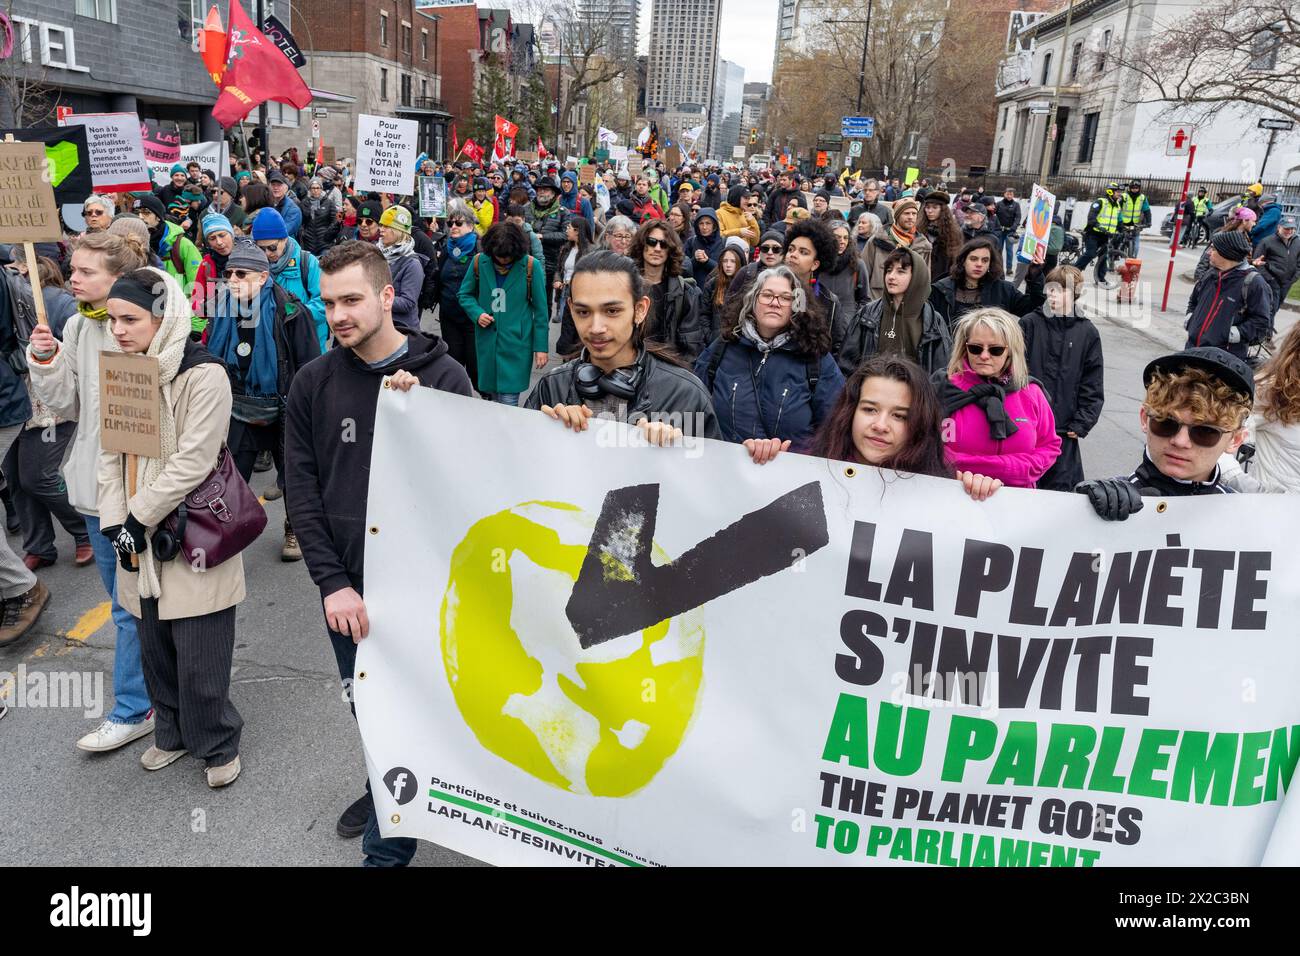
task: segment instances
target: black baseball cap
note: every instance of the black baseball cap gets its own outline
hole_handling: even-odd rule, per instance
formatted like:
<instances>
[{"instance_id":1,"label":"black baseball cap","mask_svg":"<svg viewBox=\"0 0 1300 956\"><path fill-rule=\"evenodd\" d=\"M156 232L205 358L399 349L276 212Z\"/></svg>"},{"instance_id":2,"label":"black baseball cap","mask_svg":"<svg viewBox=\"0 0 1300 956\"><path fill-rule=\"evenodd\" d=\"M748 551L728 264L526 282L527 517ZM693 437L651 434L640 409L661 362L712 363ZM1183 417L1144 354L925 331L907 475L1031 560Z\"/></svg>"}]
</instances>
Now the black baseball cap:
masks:
<instances>
[{"instance_id":1,"label":"black baseball cap","mask_svg":"<svg viewBox=\"0 0 1300 956\"><path fill-rule=\"evenodd\" d=\"M1215 347L1195 347L1156 358L1145 367L1143 374L1143 385L1149 385L1156 371L1177 372L1189 367L1201 368L1253 402L1255 395L1255 384L1252 369L1244 360L1222 349Z\"/></svg>"}]
</instances>

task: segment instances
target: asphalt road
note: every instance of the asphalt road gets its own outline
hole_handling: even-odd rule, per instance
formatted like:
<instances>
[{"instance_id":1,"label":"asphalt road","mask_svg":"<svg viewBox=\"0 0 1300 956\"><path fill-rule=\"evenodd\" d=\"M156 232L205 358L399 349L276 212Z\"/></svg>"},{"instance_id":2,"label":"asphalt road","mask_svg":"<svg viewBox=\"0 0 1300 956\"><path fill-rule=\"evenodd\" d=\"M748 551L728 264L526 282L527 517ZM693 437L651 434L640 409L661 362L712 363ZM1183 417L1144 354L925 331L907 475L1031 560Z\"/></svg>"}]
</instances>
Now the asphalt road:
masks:
<instances>
[{"instance_id":1,"label":"asphalt road","mask_svg":"<svg viewBox=\"0 0 1300 956\"><path fill-rule=\"evenodd\" d=\"M239 609L232 696L246 723L241 744L242 776L229 789L210 791L200 763L188 757L157 773L146 773L137 762L150 737L107 755L89 755L76 750L74 740L97 724L77 707L13 707L0 724L0 843L6 865L350 865L360 862L360 840L344 841L333 830L338 814L363 790L364 768L359 737L342 694L316 593L303 566L279 561L282 501L267 503L270 521L263 538L244 554L249 596ZM1098 293L1089 303L1102 335L1106 361L1107 402L1102 421L1082 445L1089 476L1128 473L1141 452L1136 410L1141 398L1140 372L1150 358L1183 345L1182 314L1190 285L1179 276L1194 267L1196 254L1180 253L1168 313L1157 312L1169 249L1162 241L1146 241L1139 309L1120 310L1113 291ZM71 540L59 531L60 563L39 573L54 596L34 631L16 646L0 650L0 672L70 673L102 688L102 712L111 708L113 629L95 568L73 568ZM416 865L474 865L476 861L431 844L420 845ZM257 474L253 487L260 493L272 487L272 473ZM1297 313L1283 311L1279 328L1290 327Z\"/></svg>"}]
</instances>

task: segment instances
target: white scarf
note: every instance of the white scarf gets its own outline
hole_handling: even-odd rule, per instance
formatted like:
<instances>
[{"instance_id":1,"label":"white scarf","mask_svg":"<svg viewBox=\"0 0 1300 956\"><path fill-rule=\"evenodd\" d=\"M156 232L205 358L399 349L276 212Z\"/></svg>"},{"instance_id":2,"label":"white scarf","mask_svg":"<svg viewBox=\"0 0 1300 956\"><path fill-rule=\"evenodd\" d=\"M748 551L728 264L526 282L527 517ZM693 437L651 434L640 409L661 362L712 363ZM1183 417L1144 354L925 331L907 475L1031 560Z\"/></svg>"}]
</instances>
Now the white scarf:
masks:
<instances>
[{"instance_id":1,"label":"white scarf","mask_svg":"<svg viewBox=\"0 0 1300 956\"><path fill-rule=\"evenodd\" d=\"M149 268L164 289L164 312L161 324L145 355L158 357L161 398L159 429L160 433L161 455L159 459L141 458L137 482L140 487L151 487L161 474L168 460L178 448L173 405L173 383L179 369L191 328L190 304L177 280L162 270ZM150 548L139 555L139 573L138 592L140 597L157 598L161 596L159 572ZM116 339L109 335L104 346L107 351L121 351ZM129 505L130 489L126 489L126 496ZM146 534L147 541L153 536Z\"/></svg>"},{"instance_id":2,"label":"white scarf","mask_svg":"<svg viewBox=\"0 0 1300 956\"><path fill-rule=\"evenodd\" d=\"M741 320L740 333L761 352L765 353L779 349L791 339L792 335L788 328L769 340L764 340L759 333L752 318L745 318Z\"/></svg>"},{"instance_id":3,"label":"white scarf","mask_svg":"<svg viewBox=\"0 0 1300 956\"><path fill-rule=\"evenodd\" d=\"M400 242L391 246L380 244L381 251L390 267L394 265L398 259L414 253L414 245L413 238L409 236Z\"/></svg>"}]
</instances>

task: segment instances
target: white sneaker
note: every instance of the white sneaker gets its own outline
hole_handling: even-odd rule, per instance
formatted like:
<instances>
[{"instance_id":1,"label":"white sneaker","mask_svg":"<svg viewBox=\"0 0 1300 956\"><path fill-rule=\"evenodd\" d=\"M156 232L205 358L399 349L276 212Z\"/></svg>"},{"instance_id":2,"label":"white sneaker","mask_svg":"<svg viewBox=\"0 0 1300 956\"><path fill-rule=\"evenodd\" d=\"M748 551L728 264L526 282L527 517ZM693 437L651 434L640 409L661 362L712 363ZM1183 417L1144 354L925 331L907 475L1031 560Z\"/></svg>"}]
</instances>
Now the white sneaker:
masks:
<instances>
[{"instance_id":1,"label":"white sneaker","mask_svg":"<svg viewBox=\"0 0 1300 956\"><path fill-rule=\"evenodd\" d=\"M133 724L118 723L106 719L94 730L77 741L77 747L83 751L94 752L104 752L116 749L153 732L155 724L152 709L144 721Z\"/></svg>"}]
</instances>

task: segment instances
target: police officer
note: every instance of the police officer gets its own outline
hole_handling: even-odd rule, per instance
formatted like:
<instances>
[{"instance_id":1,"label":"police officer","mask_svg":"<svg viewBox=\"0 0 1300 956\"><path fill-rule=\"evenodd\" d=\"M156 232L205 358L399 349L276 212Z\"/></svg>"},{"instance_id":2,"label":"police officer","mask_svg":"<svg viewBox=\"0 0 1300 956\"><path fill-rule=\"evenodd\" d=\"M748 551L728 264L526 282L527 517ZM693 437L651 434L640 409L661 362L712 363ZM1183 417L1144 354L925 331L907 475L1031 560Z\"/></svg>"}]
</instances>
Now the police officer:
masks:
<instances>
[{"instance_id":1,"label":"police officer","mask_svg":"<svg viewBox=\"0 0 1300 956\"><path fill-rule=\"evenodd\" d=\"M1139 239L1142 229L1149 227L1151 223L1151 211L1149 203L1143 193L1140 181L1134 180L1128 184L1127 192L1120 197L1120 220L1123 227L1133 232L1133 254L1137 257L1139 250Z\"/></svg>"},{"instance_id":2,"label":"police officer","mask_svg":"<svg viewBox=\"0 0 1300 956\"><path fill-rule=\"evenodd\" d=\"M1202 186L1198 188L1196 196L1188 199L1184 205L1183 245L1187 247L1195 247L1199 240L1201 231L1204 227L1204 220L1213 207L1206 194L1206 188Z\"/></svg>"},{"instance_id":3,"label":"police officer","mask_svg":"<svg viewBox=\"0 0 1300 956\"><path fill-rule=\"evenodd\" d=\"M1095 277L1098 284L1106 284L1106 267L1108 260L1105 250L1114 235L1118 232L1121 214L1119 195L1120 187L1116 182L1110 182L1103 196L1095 200L1090 206L1084 234L1085 248L1083 255L1075 265L1082 271L1086 271L1088 264L1096 259Z\"/></svg>"}]
</instances>

